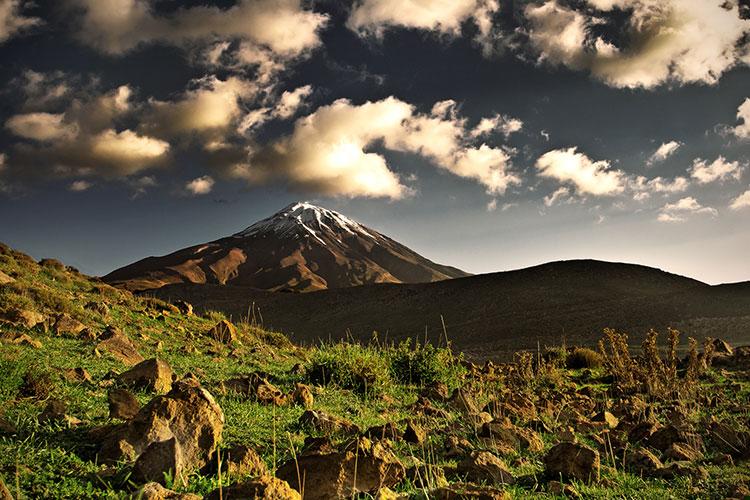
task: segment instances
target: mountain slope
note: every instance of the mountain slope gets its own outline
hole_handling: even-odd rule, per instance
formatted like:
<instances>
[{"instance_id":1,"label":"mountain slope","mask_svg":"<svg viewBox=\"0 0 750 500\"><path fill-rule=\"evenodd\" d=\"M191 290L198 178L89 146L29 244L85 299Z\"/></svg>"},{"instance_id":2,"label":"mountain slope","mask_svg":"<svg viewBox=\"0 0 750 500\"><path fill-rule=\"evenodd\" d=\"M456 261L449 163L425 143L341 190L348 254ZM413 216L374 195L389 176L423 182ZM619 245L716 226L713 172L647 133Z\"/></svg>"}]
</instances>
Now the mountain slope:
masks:
<instances>
[{"instance_id":1,"label":"mountain slope","mask_svg":"<svg viewBox=\"0 0 750 500\"><path fill-rule=\"evenodd\" d=\"M294 203L268 218L260 221L232 236L181 250L162 257L150 257L116 270L104 277L105 281L135 291L147 290L178 283L236 285L271 291L308 291L375 283L407 283L430 282L469 275L452 267L436 264L397 242L334 211L304 203Z\"/></svg>"},{"instance_id":2,"label":"mountain slope","mask_svg":"<svg viewBox=\"0 0 750 500\"><path fill-rule=\"evenodd\" d=\"M542 346L559 343L564 339L574 344L595 344L605 326L627 330L636 338L650 328L683 327L686 334L699 338L708 332L739 341L750 342L750 286L736 285L711 286L695 280L639 265L580 260L550 263L522 270L481 275L433 283L400 285L380 284L302 294L272 294L234 287L210 287L170 286L157 291L160 297L170 299L183 298L202 308L221 310L238 317L246 315L251 305L260 310L266 325L288 334L298 341L307 342L350 335L367 340L375 330L383 339L422 338L426 335L434 341L444 338L443 319L449 337L459 349L476 356L500 357L517 349L536 349L538 341ZM699 318L713 318L709 321L691 321Z\"/></svg>"}]
</instances>

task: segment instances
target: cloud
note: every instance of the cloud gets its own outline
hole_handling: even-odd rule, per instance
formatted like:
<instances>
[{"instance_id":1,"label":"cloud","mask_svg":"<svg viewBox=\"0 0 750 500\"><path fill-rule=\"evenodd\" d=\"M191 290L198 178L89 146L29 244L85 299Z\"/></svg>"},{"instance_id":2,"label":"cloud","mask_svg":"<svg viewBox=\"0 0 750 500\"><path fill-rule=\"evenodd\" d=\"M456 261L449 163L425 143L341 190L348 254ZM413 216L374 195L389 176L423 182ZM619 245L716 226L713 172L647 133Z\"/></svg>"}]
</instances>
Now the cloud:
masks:
<instances>
[{"instance_id":1,"label":"cloud","mask_svg":"<svg viewBox=\"0 0 750 500\"><path fill-rule=\"evenodd\" d=\"M609 161L593 161L585 154L577 152L577 148L573 147L566 149L561 149L549 151L536 160L536 167L540 176L555 179L565 184L571 185L579 195L610 196L619 194L625 191L627 184L626 174L619 170L611 169Z\"/></svg>"},{"instance_id":2,"label":"cloud","mask_svg":"<svg viewBox=\"0 0 750 500\"><path fill-rule=\"evenodd\" d=\"M474 143L464 119L457 116L455 101L438 102L430 113L418 113L413 106L394 97L389 97L382 100L356 105L345 99L340 99L329 105L318 108L314 113L298 119L291 134L251 153L247 162L235 165L229 174L257 183L280 177L298 188L314 190L329 195L399 198L412 194L412 189L404 185L400 176L391 170L383 155L372 150L378 145L387 150L416 154L427 159L439 167L458 176L475 180L484 186L489 194L502 195L510 185L520 184L521 179L509 170L510 156L502 149Z\"/></svg>"},{"instance_id":3,"label":"cloud","mask_svg":"<svg viewBox=\"0 0 750 500\"><path fill-rule=\"evenodd\" d=\"M716 84L725 72L742 63L745 50L741 47L750 29L750 21L741 18L737 2L717 0L590 0L576 8L568 7L555 0L548 0L543 3L531 3L523 11L529 25L526 31L530 47L535 51L538 62L569 67L574 70L587 70L596 78L613 87L650 89L666 83L683 84ZM616 38L625 41L618 45L601 35L603 27L609 30L622 30L622 35Z\"/></svg>"},{"instance_id":4,"label":"cloud","mask_svg":"<svg viewBox=\"0 0 750 500\"><path fill-rule=\"evenodd\" d=\"M693 165L690 171L691 177L695 179L701 184L705 184L717 181L723 181L729 179L740 180L743 168L738 161L729 162L722 156L720 156L710 164L705 160L699 158L694 160Z\"/></svg>"},{"instance_id":5,"label":"cloud","mask_svg":"<svg viewBox=\"0 0 750 500\"><path fill-rule=\"evenodd\" d=\"M565 199L570 199L570 189L566 187L561 187L543 199L545 207L550 207Z\"/></svg>"},{"instance_id":6,"label":"cloud","mask_svg":"<svg viewBox=\"0 0 750 500\"><path fill-rule=\"evenodd\" d=\"M481 137L489 135L497 131L501 133L507 138L512 134L521 131L523 128L523 122L519 119L499 114L497 114L493 117L489 118L482 118L478 124L472 129L471 134L472 137Z\"/></svg>"},{"instance_id":7,"label":"cloud","mask_svg":"<svg viewBox=\"0 0 750 500\"><path fill-rule=\"evenodd\" d=\"M732 129L735 136L741 139L746 139L750 138L750 98L748 98L738 107L737 118L741 123Z\"/></svg>"},{"instance_id":8,"label":"cloud","mask_svg":"<svg viewBox=\"0 0 750 500\"><path fill-rule=\"evenodd\" d=\"M203 195L207 194L211 192L213 188L215 183L214 179L210 176L206 175L201 177L196 178L186 183L185 188L187 192L195 196L199 195Z\"/></svg>"},{"instance_id":9,"label":"cloud","mask_svg":"<svg viewBox=\"0 0 750 500\"><path fill-rule=\"evenodd\" d=\"M234 6L224 9L212 6L181 7L169 15L156 15L153 10L153 2L146 0L74 0L84 11L80 39L103 52L113 54L123 54L142 44L157 42L185 46L192 42L218 39L241 39L268 50L284 58L296 56L319 45L318 31L325 26L328 17L306 9L301 0L239 0Z\"/></svg>"},{"instance_id":10,"label":"cloud","mask_svg":"<svg viewBox=\"0 0 750 500\"><path fill-rule=\"evenodd\" d=\"M41 20L37 18L25 16L22 11L25 3L32 3L22 0L2 0L0 3L0 45L16 35L34 26L41 24Z\"/></svg>"},{"instance_id":11,"label":"cloud","mask_svg":"<svg viewBox=\"0 0 750 500\"><path fill-rule=\"evenodd\" d=\"M690 214L707 214L715 217L719 215L716 209L702 206L694 197L685 197L674 203L668 203L662 207L657 219L659 222L684 222Z\"/></svg>"},{"instance_id":12,"label":"cloud","mask_svg":"<svg viewBox=\"0 0 750 500\"><path fill-rule=\"evenodd\" d=\"M747 190L736 198L731 202L730 207L733 210L740 210L746 208L750 208L750 190Z\"/></svg>"},{"instance_id":13,"label":"cloud","mask_svg":"<svg viewBox=\"0 0 750 500\"><path fill-rule=\"evenodd\" d=\"M305 104L305 100L312 94L312 86L306 85L290 91L284 91L273 107L265 106L251 110L245 114L238 126L237 129L240 134L244 134L261 126L270 120L275 119L288 119L294 116L298 110Z\"/></svg>"},{"instance_id":14,"label":"cloud","mask_svg":"<svg viewBox=\"0 0 750 500\"><path fill-rule=\"evenodd\" d=\"M460 36L462 24L469 20L473 21L477 29L476 39L487 53L491 50L493 41L493 16L499 9L499 2L495 0L359 0L355 4L347 21L347 27L363 36L382 37L388 28L401 28L427 30L450 36Z\"/></svg>"},{"instance_id":15,"label":"cloud","mask_svg":"<svg viewBox=\"0 0 750 500\"><path fill-rule=\"evenodd\" d=\"M656 177L652 179L648 179L643 176L637 176L630 184L630 188L635 191L634 198L637 201L642 201L650 197L651 194L669 194L683 192L687 190L690 185L689 179L682 177L677 177L671 180L664 179L663 177Z\"/></svg>"},{"instance_id":16,"label":"cloud","mask_svg":"<svg viewBox=\"0 0 750 500\"><path fill-rule=\"evenodd\" d=\"M682 143L675 141L669 141L671 142L662 143L656 151L652 155L647 162L648 165L652 165L656 163L664 161L675 153L682 145Z\"/></svg>"},{"instance_id":17,"label":"cloud","mask_svg":"<svg viewBox=\"0 0 750 500\"><path fill-rule=\"evenodd\" d=\"M79 180L69 183L68 190L74 192L82 192L89 189L94 185L90 182L85 180Z\"/></svg>"},{"instance_id":18,"label":"cloud","mask_svg":"<svg viewBox=\"0 0 750 500\"><path fill-rule=\"evenodd\" d=\"M69 77L64 73L60 71L45 73L38 72L31 70L25 70L17 77L11 81L9 88L20 91L25 99L22 106L23 110L29 111L46 109L47 107L56 105L71 94L73 90Z\"/></svg>"},{"instance_id":19,"label":"cloud","mask_svg":"<svg viewBox=\"0 0 750 500\"><path fill-rule=\"evenodd\" d=\"M64 122L65 114L55 114L40 112L31 113L15 115L6 121L5 128L9 130L15 135L23 138L41 141L69 140L75 137L78 133L78 129L77 125Z\"/></svg>"}]
</instances>

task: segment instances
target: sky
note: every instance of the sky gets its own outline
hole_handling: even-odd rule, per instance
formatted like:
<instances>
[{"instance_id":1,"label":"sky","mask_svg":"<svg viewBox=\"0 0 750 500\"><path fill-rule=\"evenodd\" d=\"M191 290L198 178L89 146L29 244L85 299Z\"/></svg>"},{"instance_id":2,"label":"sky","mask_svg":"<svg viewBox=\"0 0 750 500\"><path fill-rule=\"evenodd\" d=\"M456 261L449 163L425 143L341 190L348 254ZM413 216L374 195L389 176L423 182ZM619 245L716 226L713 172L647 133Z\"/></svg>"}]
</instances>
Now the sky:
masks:
<instances>
[{"instance_id":1,"label":"sky","mask_svg":"<svg viewBox=\"0 0 750 500\"><path fill-rule=\"evenodd\" d=\"M55 257L94 276L135 261L232 234L300 199L339 211L388 235L433 260L477 273L516 269L555 260L587 258L644 264L713 283L750 281L750 13L748 3L731 0L229 0L225 1L123 0L0 0L0 241L38 257Z\"/></svg>"}]
</instances>

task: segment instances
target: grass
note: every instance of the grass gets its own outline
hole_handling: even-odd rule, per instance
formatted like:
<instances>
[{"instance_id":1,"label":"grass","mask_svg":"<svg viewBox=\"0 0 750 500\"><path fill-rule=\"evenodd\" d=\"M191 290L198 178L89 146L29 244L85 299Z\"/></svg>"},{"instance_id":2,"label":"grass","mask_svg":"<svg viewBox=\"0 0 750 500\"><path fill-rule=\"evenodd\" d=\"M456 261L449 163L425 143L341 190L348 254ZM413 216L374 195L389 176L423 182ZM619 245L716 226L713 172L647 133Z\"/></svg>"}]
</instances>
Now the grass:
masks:
<instances>
[{"instance_id":1,"label":"grass","mask_svg":"<svg viewBox=\"0 0 750 500\"><path fill-rule=\"evenodd\" d=\"M0 288L0 316L18 307L51 316L66 312L97 332L112 324L128 335L145 358L158 357L168 362L179 377L193 372L216 399L225 415L222 449L240 443L257 449L271 472L302 448L306 437L319 435L297 423L305 408L291 404L276 407L220 390L223 380L260 372L286 394L299 382L313 385L314 408L351 421L362 430L392 422L402 430L409 419L427 430L427 440L420 446L396 440L392 448L404 464L420 463L443 472L450 483L462 479L450 473L460 457L446 456L446 444L451 436L467 440L474 449L498 450L478 436L474 421L443 400L430 401L447 415L426 416L413 410L424 388L438 383L470 392L482 410L490 402L519 405L525 400L536 409L534 418L507 408L504 414L515 424L537 429L545 448L541 451L516 450L502 456L519 483L506 489L512 498L551 497L542 459L571 410L580 411L579 401L591 401L581 418L618 405L636 395L644 399L655 419L667 424L673 411L680 410L680 421L694 426L706 439L705 479L678 478L670 481L642 477L624 471L619 454L601 452L603 478L598 484L570 483L586 498L724 498L736 485L750 482L750 466L739 458L733 465L718 466L711 462L718 454L705 434L712 418L747 432L750 409L736 402L750 399L750 384L746 374L713 370L702 362L703 353L696 345L684 363L673 355L674 334L669 333L666 347L658 348L658 337L650 336L641 356L630 355L624 335L609 331L600 352L581 348L555 350L554 354L520 353L514 363L484 369L464 362L460 355L436 346L407 343L396 345L329 343L306 349L293 346L285 337L248 322L237 322L239 342L227 347L206 334L224 315L216 311L202 316L184 316L165 303L138 298L83 276L57 263L39 264L25 256L0 245L0 270L17 280ZM110 356L96 354L92 340L56 336L40 327L30 330L0 322L0 332L25 333L42 342L41 349L0 342L0 416L18 430L0 435L0 478L14 494L24 498L126 498L138 487L131 481L129 463L107 468L96 461L97 444L87 438L87 430L108 423L107 380L128 368ZM51 397L66 401L69 414L84 422L72 428L63 423L39 423L37 417ZM204 494L243 478L194 473L186 486L174 485L180 491ZM406 480L392 489L415 498L425 498L427 490L440 484L436 474L422 473L418 480ZM94 382L81 383L65 378L63 369L85 368ZM578 440L596 446L597 433L576 429ZM110 311L103 317L85 305L104 302ZM332 435L335 446L348 442L353 436ZM143 405L154 396L142 390L135 395Z\"/></svg>"}]
</instances>

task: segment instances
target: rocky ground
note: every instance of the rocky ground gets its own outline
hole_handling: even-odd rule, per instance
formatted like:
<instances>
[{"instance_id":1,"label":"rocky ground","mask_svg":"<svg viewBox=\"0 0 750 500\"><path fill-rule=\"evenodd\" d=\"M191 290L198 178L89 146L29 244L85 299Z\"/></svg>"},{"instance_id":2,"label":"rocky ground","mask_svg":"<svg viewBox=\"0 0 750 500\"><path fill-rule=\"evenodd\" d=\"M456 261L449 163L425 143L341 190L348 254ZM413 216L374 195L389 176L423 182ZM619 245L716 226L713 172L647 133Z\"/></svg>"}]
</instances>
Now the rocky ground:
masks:
<instances>
[{"instance_id":1,"label":"rocky ground","mask_svg":"<svg viewBox=\"0 0 750 500\"><path fill-rule=\"evenodd\" d=\"M254 323L213 313L195 316L190 305L137 297L89 278L54 260L35 261L6 247L0 250L0 498L256 498L285 499L380 498L490 499L538 497L631 498L744 498L750 494L750 349L713 341L701 346L686 344L675 331L649 336L636 357L629 352L626 336L607 329L598 351L560 347L518 354L513 363L474 365L446 348L405 344L399 346L338 344L301 349Z\"/></svg>"}]
</instances>

